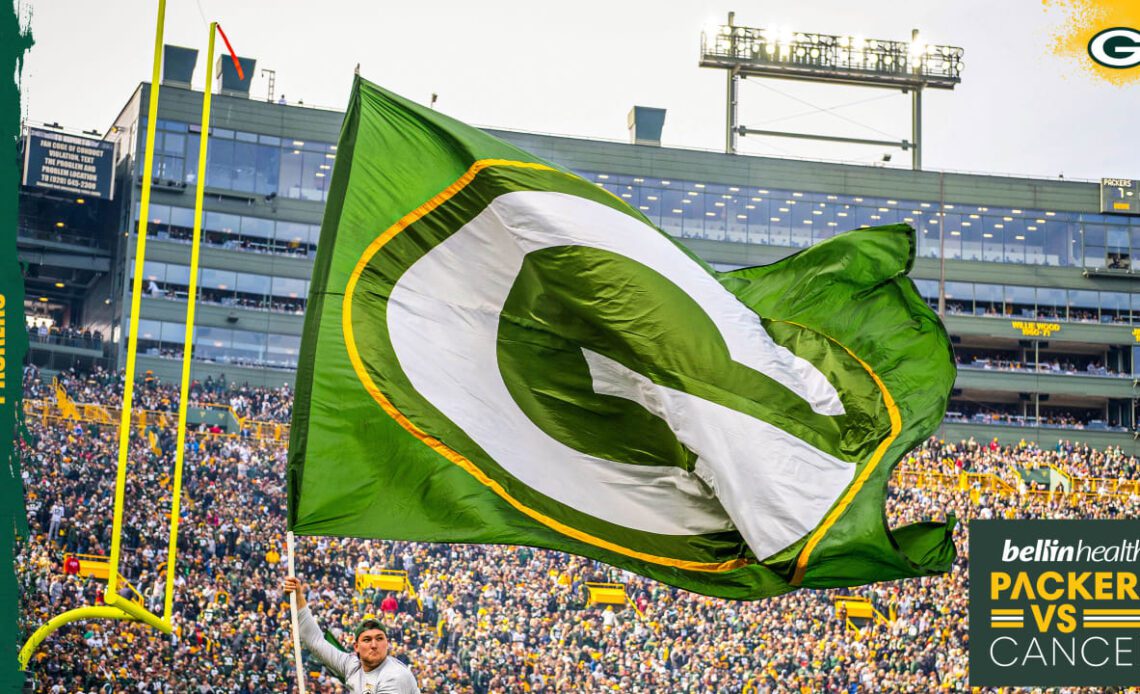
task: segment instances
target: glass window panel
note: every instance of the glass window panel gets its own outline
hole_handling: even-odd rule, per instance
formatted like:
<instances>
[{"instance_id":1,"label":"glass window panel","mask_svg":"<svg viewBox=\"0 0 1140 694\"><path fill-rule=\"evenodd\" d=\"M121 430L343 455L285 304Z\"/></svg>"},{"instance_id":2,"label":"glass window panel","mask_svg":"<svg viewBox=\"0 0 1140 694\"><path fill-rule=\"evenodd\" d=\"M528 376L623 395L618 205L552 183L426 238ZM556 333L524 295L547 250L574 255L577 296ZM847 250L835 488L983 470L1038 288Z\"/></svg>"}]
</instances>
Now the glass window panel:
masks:
<instances>
[{"instance_id":1,"label":"glass window panel","mask_svg":"<svg viewBox=\"0 0 1140 694\"><path fill-rule=\"evenodd\" d=\"M156 135L156 151L179 156L184 156L186 144L186 136L182 134L172 133L161 133L161 144L157 143L159 139Z\"/></svg>"},{"instance_id":2,"label":"glass window panel","mask_svg":"<svg viewBox=\"0 0 1140 694\"><path fill-rule=\"evenodd\" d=\"M1112 250L1128 252L1129 244L1129 237L1127 228L1111 226L1107 228L1106 241L1106 245Z\"/></svg>"},{"instance_id":3,"label":"glass window panel","mask_svg":"<svg viewBox=\"0 0 1140 694\"><path fill-rule=\"evenodd\" d=\"M631 192L631 197L625 200L629 205L647 218L652 224L657 225L656 217L659 215L659 207L660 198L654 192L640 185L634 185Z\"/></svg>"},{"instance_id":4,"label":"glass window panel","mask_svg":"<svg viewBox=\"0 0 1140 694\"><path fill-rule=\"evenodd\" d=\"M185 325L172 322L163 322L161 325L161 341L167 344L167 348L175 348L181 350L181 346L185 344ZM196 327L195 333L201 329Z\"/></svg>"},{"instance_id":5,"label":"glass window panel","mask_svg":"<svg viewBox=\"0 0 1140 694\"><path fill-rule=\"evenodd\" d=\"M287 145L281 155L280 161L279 192L281 196L293 199L301 198L303 166L302 154L299 149L290 149Z\"/></svg>"},{"instance_id":6,"label":"glass window panel","mask_svg":"<svg viewBox=\"0 0 1140 694\"><path fill-rule=\"evenodd\" d=\"M900 222L902 218L899 212L897 205L891 205L887 204L877 209L875 214L880 218L876 222L877 225L895 224Z\"/></svg>"},{"instance_id":7,"label":"glass window panel","mask_svg":"<svg viewBox=\"0 0 1140 694\"><path fill-rule=\"evenodd\" d=\"M232 346L229 354L234 357L249 361L259 362L264 359L266 348L266 334L264 333L242 330L233 330L233 337Z\"/></svg>"},{"instance_id":8,"label":"glass window panel","mask_svg":"<svg viewBox=\"0 0 1140 694\"><path fill-rule=\"evenodd\" d=\"M172 207L171 209L170 222L172 226L179 227L189 230L192 230L194 223L194 211L188 208Z\"/></svg>"},{"instance_id":9,"label":"glass window panel","mask_svg":"<svg viewBox=\"0 0 1140 694\"><path fill-rule=\"evenodd\" d=\"M187 149L185 159L183 180L189 185L196 184L197 180L198 159L199 149L199 141L196 136L191 142L191 144Z\"/></svg>"},{"instance_id":10,"label":"glass window panel","mask_svg":"<svg viewBox=\"0 0 1140 694\"><path fill-rule=\"evenodd\" d=\"M925 214L923 216L916 218L921 220L921 229L918 233L918 252L920 256L928 258L937 258L941 251L940 245L941 241L941 226L929 223L933 219Z\"/></svg>"},{"instance_id":11,"label":"glass window panel","mask_svg":"<svg viewBox=\"0 0 1140 694\"><path fill-rule=\"evenodd\" d=\"M994 316L1004 314L1004 296L1003 286L994 284L974 283L975 314Z\"/></svg>"},{"instance_id":12,"label":"glass window panel","mask_svg":"<svg viewBox=\"0 0 1140 694\"><path fill-rule=\"evenodd\" d=\"M255 175L257 160L257 145L246 142L234 142L232 163L233 167L232 178L232 190L244 192L253 192L255 185Z\"/></svg>"},{"instance_id":13,"label":"glass window panel","mask_svg":"<svg viewBox=\"0 0 1140 694\"><path fill-rule=\"evenodd\" d=\"M735 242L747 242L749 217L746 205L747 198L738 192L729 192L730 198L726 199L726 211L727 231L726 236L727 240Z\"/></svg>"},{"instance_id":14,"label":"glass window panel","mask_svg":"<svg viewBox=\"0 0 1140 694\"><path fill-rule=\"evenodd\" d=\"M307 284L306 280L293 278L279 277L272 278L272 295L285 298L305 298L306 294Z\"/></svg>"},{"instance_id":15,"label":"glass window panel","mask_svg":"<svg viewBox=\"0 0 1140 694\"><path fill-rule=\"evenodd\" d=\"M212 231L217 231L235 235L241 227L241 218L237 215L207 211L205 211L203 221L203 228Z\"/></svg>"},{"instance_id":16,"label":"glass window panel","mask_svg":"<svg viewBox=\"0 0 1140 694\"><path fill-rule=\"evenodd\" d=\"M1035 224L1036 229L1032 231L1027 230L1022 232L1014 228L1007 228L1006 239L1007 245L1011 242L1020 243L1023 248L1024 256L1024 263L1040 265L1045 264L1058 265L1060 260L1055 257L1049 260L1046 249L1048 233L1048 224ZM993 219L994 223L1002 223L999 218ZM1023 237L1018 240L1018 236Z\"/></svg>"},{"instance_id":17,"label":"glass window panel","mask_svg":"<svg viewBox=\"0 0 1140 694\"><path fill-rule=\"evenodd\" d=\"M212 128L210 134L211 138L215 137L223 139L232 139L234 136L234 131L229 129L219 128Z\"/></svg>"},{"instance_id":18,"label":"glass window panel","mask_svg":"<svg viewBox=\"0 0 1140 694\"><path fill-rule=\"evenodd\" d=\"M720 199L720 195L706 192L704 196L705 202L704 207L705 213L703 238L718 240L725 240L725 213L724 200Z\"/></svg>"},{"instance_id":19,"label":"glass window panel","mask_svg":"<svg viewBox=\"0 0 1140 694\"><path fill-rule=\"evenodd\" d=\"M1080 224L1077 220L1077 215L1058 213L1059 224L1063 225L1063 233L1059 242L1064 247L1058 249L1062 260L1062 265L1069 266L1078 266L1082 263L1083 255L1083 242L1080 230Z\"/></svg>"},{"instance_id":20,"label":"glass window panel","mask_svg":"<svg viewBox=\"0 0 1140 694\"><path fill-rule=\"evenodd\" d=\"M260 143L265 145L280 146L281 140L279 137L267 135L259 135L258 140Z\"/></svg>"},{"instance_id":21,"label":"glass window panel","mask_svg":"<svg viewBox=\"0 0 1140 694\"><path fill-rule=\"evenodd\" d=\"M274 224L273 220L261 218L243 216L241 219L241 236L261 240L273 238Z\"/></svg>"},{"instance_id":22,"label":"glass window panel","mask_svg":"<svg viewBox=\"0 0 1140 694\"><path fill-rule=\"evenodd\" d=\"M234 290L236 283L236 273L232 271L219 270L210 268L202 268L200 284L204 288L223 290Z\"/></svg>"},{"instance_id":23,"label":"glass window panel","mask_svg":"<svg viewBox=\"0 0 1140 694\"><path fill-rule=\"evenodd\" d=\"M936 224L940 232L943 236L941 243L944 250L945 257L949 259L957 259L962 258L963 251L961 230L946 223L946 218L939 217L939 218L929 220L931 224Z\"/></svg>"},{"instance_id":24,"label":"glass window panel","mask_svg":"<svg viewBox=\"0 0 1140 694\"><path fill-rule=\"evenodd\" d=\"M169 224L171 211L169 206L153 204L149 206L148 213L149 222L153 224Z\"/></svg>"},{"instance_id":25,"label":"glass window panel","mask_svg":"<svg viewBox=\"0 0 1140 694\"><path fill-rule=\"evenodd\" d=\"M144 279L148 281L153 281L161 283L166 281L166 263L151 261L144 261ZM144 291L147 289L144 283ZM133 275L133 266L132 273Z\"/></svg>"},{"instance_id":26,"label":"glass window panel","mask_svg":"<svg viewBox=\"0 0 1140 694\"><path fill-rule=\"evenodd\" d=\"M937 300L938 292L938 280L912 279L919 293L923 298Z\"/></svg>"},{"instance_id":27,"label":"glass window panel","mask_svg":"<svg viewBox=\"0 0 1140 694\"><path fill-rule=\"evenodd\" d=\"M947 311L954 313L973 313L974 306L973 301L973 284L962 282L951 282L947 281L944 290Z\"/></svg>"},{"instance_id":28,"label":"glass window panel","mask_svg":"<svg viewBox=\"0 0 1140 694\"><path fill-rule=\"evenodd\" d=\"M1027 262L1027 238L1025 234L1017 234L1010 230L1005 230L1004 235L1004 261L1012 263L1023 263ZM1039 237L1040 232L1030 232L1036 235Z\"/></svg>"},{"instance_id":29,"label":"glass window panel","mask_svg":"<svg viewBox=\"0 0 1140 694\"><path fill-rule=\"evenodd\" d=\"M161 338L161 323L156 320L142 319L140 318L138 322L138 336L140 340L146 339L147 340L159 341Z\"/></svg>"},{"instance_id":30,"label":"glass window panel","mask_svg":"<svg viewBox=\"0 0 1140 694\"><path fill-rule=\"evenodd\" d=\"M271 365L290 366L296 366L300 348L301 340L300 336L282 335L270 333L267 337L267 360Z\"/></svg>"},{"instance_id":31,"label":"glass window panel","mask_svg":"<svg viewBox=\"0 0 1140 694\"><path fill-rule=\"evenodd\" d=\"M184 160L180 157L175 157L168 155L157 154L154 159L154 168L152 174L153 179L169 183L175 183L179 182L183 179L184 171Z\"/></svg>"},{"instance_id":32,"label":"glass window panel","mask_svg":"<svg viewBox=\"0 0 1140 694\"><path fill-rule=\"evenodd\" d=\"M874 218L880 216L874 207L870 207L866 205L859 205L852 208L854 213L855 222L854 227L869 227L879 225L879 220Z\"/></svg>"},{"instance_id":33,"label":"glass window panel","mask_svg":"<svg viewBox=\"0 0 1140 694\"><path fill-rule=\"evenodd\" d=\"M260 296L264 296L270 293L270 277L265 275L238 272L236 276L236 288L238 292Z\"/></svg>"},{"instance_id":34,"label":"glass window panel","mask_svg":"<svg viewBox=\"0 0 1140 694\"><path fill-rule=\"evenodd\" d=\"M974 225L971 221L963 219L962 215L949 213L942 219L950 238L957 238L961 245L961 258L967 260L983 260L983 234L992 232L985 231L979 226Z\"/></svg>"},{"instance_id":35,"label":"glass window panel","mask_svg":"<svg viewBox=\"0 0 1140 694\"><path fill-rule=\"evenodd\" d=\"M235 134L235 139L240 142L255 143L258 141L258 136L252 133L237 131Z\"/></svg>"},{"instance_id":36,"label":"glass window panel","mask_svg":"<svg viewBox=\"0 0 1140 694\"><path fill-rule=\"evenodd\" d=\"M227 354L232 341L232 330L223 328L200 326L195 328L195 357L216 360L223 359Z\"/></svg>"},{"instance_id":37,"label":"glass window panel","mask_svg":"<svg viewBox=\"0 0 1140 694\"><path fill-rule=\"evenodd\" d=\"M791 208L781 199L775 199L770 206L769 229L770 241L772 245L785 246L791 246Z\"/></svg>"},{"instance_id":38,"label":"glass window panel","mask_svg":"<svg viewBox=\"0 0 1140 694\"><path fill-rule=\"evenodd\" d=\"M1098 309L1099 305L1099 293L1095 291L1083 290L1068 290L1069 320L1078 321L1099 321Z\"/></svg>"},{"instance_id":39,"label":"glass window panel","mask_svg":"<svg viewBox=\"0 0 1140 694\"><path fill-rule=\"evenodd\" d=\"M982 255L983 260L991 262L1002 262L1004 258L1004 229L984 228L980 219L968 219L964 215L962 220L963 232L963 238L980 236Z\"/></svg>"},{"instance_id":40,"label":"glass window panel","mask_svg":"<svg viewBox=\"0 0 1140 694\"><path fill-rule=\"evenodd\" d=\"M189 283L189 267L185 265L168 264L166 271L166 280L168 284L183 287L188 287Z\"/></svg>"},{"instance_id":41,"label":"glass window panel","mask_svg":"<svg viewBox=\"0 0 1140 694\"><path fill-rule=\"evenodd\" d=\"M812 234L814 243L833 236L839 231L837 222L835 216L835 210L833 205L825 203L814 203L811 212L813 220L813 229Z\"/></svg>"},{"instance_id":42,"label":"glass window panel","mask_svg":"<svg viewBox=\"0 0 1140 694\"><path fill-rule=\"evenodd\" d=\"M791 222L791 246L798 248L805 248L811 245L814 222L811 218L811 209L808 203L794 205L790 212Z\"/></svg>"},{"instance_id":43,"label":"glass window panel","mask_svg":"<svg viewBox=\"0 0 1140 694\"><path fill-rule=\"evenodd\" d=\"M1037 297L1038 315L1042 318L1060 320L1067 320L1067 297L1066 290L1062 289L1037 288Z\"/></svg>"},{"instance_id":44,"label":"glass window panel","mask_svg":"<svg viewBox=\"0 0 1140 694\"><path fill-rule=\"evenodd\" d=\"M684 210L683 235L687 237L704 238L704 223L705 201L704 197L699 191L691 190L686 192L681 208Z\"/></svg>"},{"instance_id":45,"label":"glass window panel","mask_svg":"<svg viewBox=\"0 0 1140 694\"><path fill-rule=\"evenodd\" d=\"M1010 315L1015 315L1023 317L1032 318L1036 316L1035 288L1020 286L1005 286L1004 289L1006 309L1005 314Z\"/></svg>"},{"instance_id":46,"label":"glass window panel","mask_svg":"<svg viewBox=\"0 0 1140 694\"><path fill-rule=\"evenodd\" d=\"M301 198L307 200L319 201L323 200L327 186L329 170L321 167L328 167L323 153L306 151L302 153L303 163L303 168Z\"/></svg>"},{"instance_id":47,"label":"glass window panel","mask_svg":"<svg viewBox=\"0 0 1140 694\"><path fill-rule=\"evenodd\" d=\"M277 223L275 238L282 243L304 244L308 242L310 230L310 225L301 223L281 221Z\"/></svg>"},{"instance_id":48,"label":"glass window panel","mask_svg":"<svg viewBox=\"0 0 1140 694\"><path fill-rule=\"evenodd\" d=\"M1130 318L1130 297L1127 293L1119 292L1100 292L1101 314L1101 318L1102 322L1111 322L1128 323Z\"/></svg>"},{"instance_id":49,"label":"glass window panel","mask_svg":"<svg viewBox=\"0 0 1140 694\"><path fill-rule=\"evenodd\" d=\"M675 236L681 236L683 232L683 218L684 213L682 200L685 196L683 190L672 188L665 188L661 191L662 203L661 229Z\"/></svg>"},{"instance_id":50,"label":"glass window panel","mask_svg":"<svg viewBox=\"0 0 1140 694\"><path fill-rule=\"evenodd\" d=\"M234 147L235 143L231 140L221 139L212 135L209 139L207 162L207 169L206 186L224 189L232 189L233 173L236 163L234 157Z\"/></svg>"},{"instance_id":51,"label":"glass window panel","mask_svg":"<svg viewBox=\"0 0 1140 694\"><path fill-rule=\"evenodd\" d=\"M1039 231L1033 235L1027 237L1027 257L1036 258L1040 253L1040 260L1029 260L1039 264L1054 266L1071 265L1070 253L1071 237L1068 224L1062 221L1048 218L1043 228L1039 225ZM1037 251L1038 238L1040 238L1041 251ZM1043 232L1043 236L1037 236Z\"/></svg>"},{"instance_id":52,"label":"glass window panel","mask_svg":"<svg viewBox=\"0 0 1140 694\"><path fill-rule=\"evenodd\" d=\"M1106 231L1104 225L1090 224L1084 224L1083 231L1084 242L1086 246L1104 246L1106 241Z\"/></svg>"},{"instance_id":53,"label":"glass window panel","mask_svg":"<svg viewBox=\"0 0 1140 694\"><path fill-rule=\"evenodd\" d=\"M945 246L947 258L957 258L981 260L982 251L980 230L973 226L962 228L962 216L954 213L946 213L945 215L937 218L938 225L946 236Z\"/></svg>"},{"instance_id":54,"label":"glass window panel","mask_svg":"<svg viewBox=\"0 0 1140 694\"><path fill-rule=\"evenodd\" d=\"M257 154L255 178L255 192L264 195L278 192L279 185L280 163L281 150L276 147L263 146L257 146Z\"/></svg>"},{"instance_id":55,"label":"glass window panel","mask_svg":"<svg viewBox=\"0 0 1140 694\"><path fill-rule=\"evenodd\" d=\"M769 232L771 212L771 203L769 198L758 196L749 196L746 206L748 217L748 242L756 244L767 244L771 243Z\"/></svg>"}]
</instances>

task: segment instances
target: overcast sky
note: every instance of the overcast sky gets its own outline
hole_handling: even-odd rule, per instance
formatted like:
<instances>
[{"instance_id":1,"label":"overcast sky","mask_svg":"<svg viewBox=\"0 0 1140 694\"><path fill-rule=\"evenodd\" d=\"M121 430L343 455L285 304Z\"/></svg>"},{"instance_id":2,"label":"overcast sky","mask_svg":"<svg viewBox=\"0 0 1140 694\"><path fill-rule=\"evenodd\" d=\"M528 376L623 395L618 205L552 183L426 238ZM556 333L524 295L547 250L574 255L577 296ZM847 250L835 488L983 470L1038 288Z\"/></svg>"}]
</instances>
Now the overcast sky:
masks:
<instances>
[{"instance_id":1,"label":"overcast sky","mask_svg":"<svg viewBox=\"0 0 1140 694\"><path fill-rule=\"evenodd\" d=\"M203 85L208 19L221 22L239 55L257 59L253 98L267 97L263 68L276 70L276 93L307 104L344 108L357 62L364 77L422 103L438 92L438 109L475 125L626 141L626 115L633 104L667 108L663 140L666 146L724 149L724 72L698 67L700 31L736 11L736 24L907 41L916 27L926 41L965 48L963 79L956 91L929 90L924 97L924 168L1096 179L1106 175L1140 178L1140 86L1117 87L1084 74L1076 60L1053 56L1047 45L1065 18L1036 0L882 1L792 0L729 4L708 1L576 0L572 2L462 1L167 0L166 42L201 49L195 86ZM72 130L107 129L136 84L150 77L157 1L19 0L30 20L35 44L25 63L22 84L29 123L56 122ZM899 140L910 137L909 97L888 90L817 86L784 81L746 80L741 89L741 123L750 127L817 132L842 136ZM888 149L747 136L739 147L745 153L877 163ZM895 150L892 165L909 165L909 155Z\"/></svg>"}]
</instances>

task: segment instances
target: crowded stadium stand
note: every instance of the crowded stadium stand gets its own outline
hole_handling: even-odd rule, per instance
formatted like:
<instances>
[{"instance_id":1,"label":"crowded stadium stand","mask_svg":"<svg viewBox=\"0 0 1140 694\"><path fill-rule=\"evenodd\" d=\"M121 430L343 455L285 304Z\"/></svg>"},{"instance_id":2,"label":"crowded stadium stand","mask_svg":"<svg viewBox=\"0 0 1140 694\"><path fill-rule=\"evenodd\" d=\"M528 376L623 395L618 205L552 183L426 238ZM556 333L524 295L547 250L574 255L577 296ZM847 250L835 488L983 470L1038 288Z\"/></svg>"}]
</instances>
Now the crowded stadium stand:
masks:
<instances>
[{"instance_id":1,"label":"crowded stadium stand","mask_svg":"<svg viewBox=\"0 0 1140 694\"><path fill-rule=\"evenodd\" d=\"M842 590L806 590L758 602L733 602L692 594L581 557L523 547L447 545L299 537L298 573L308 581L313 610L344 639L364 614L379 615L388 628L395 654L413 667L424 692L592 692L959 691L967 689L966 546L971 518L1124 518L1140 512L1140 471L1135 458L1116 447L1099 449L1066 437L1038 443L931 439L901 460L891 486L887 512L893 525L954 515L963 520L955 532L960 558L949 575ZM292 393L211 377L192 386L190 410L197 413L186 458L173 639L148 627L118 622L84 621L63 627L37 652L30 666L37 692L169 691L218 692L289 692L293 676L288 603L282 594L285 506L284 465ZM63 609L99 603L103 584L97 567L108 551L122 373L98 369L47 376L28 366L24 382L26 433L20 442L30 535L18 548L23 636ZM168 519L155 509L168 508L177 386L148 374L138 378L122 570L131 597L160 608L163 593ZM306 662L312 692L344 691L314 660Z\"/></svg>"}]
</instances>

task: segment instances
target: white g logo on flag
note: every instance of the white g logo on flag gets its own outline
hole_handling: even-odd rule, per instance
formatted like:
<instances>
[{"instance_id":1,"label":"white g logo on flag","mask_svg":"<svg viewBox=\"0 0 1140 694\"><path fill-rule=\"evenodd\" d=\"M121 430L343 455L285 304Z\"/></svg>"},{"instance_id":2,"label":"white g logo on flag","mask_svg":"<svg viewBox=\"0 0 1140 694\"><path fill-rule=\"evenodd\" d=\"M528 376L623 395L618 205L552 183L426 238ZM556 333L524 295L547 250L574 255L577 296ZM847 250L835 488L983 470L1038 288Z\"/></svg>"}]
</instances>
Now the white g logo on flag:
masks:
<instances>
[{"instance_id":1,"label":"white g logo on flag","mask_svg":"<svg viewBox=\"0 0 1140 694\"><path fill-rule=\"evenodd\" d=\"M400 365L415 390L462 430L503 468L532 489L581 512L627 528L670 535L690 535L736 529L759 558L770 556L810 533L853 480L855 467L764 421L673 388L659 385L605 356L584 350L596 393L630 399L667 422L682 443L699 456L693 472L669 467L636 465L598 458L581 452L548 435L531 421L509 394L496 358L499 316L527 253L558 246L583 246L607 250L658 271L696 301L716 324L734 360L779 382L819 414L835 416L845 413L837 392L820 370L773 341L756 315L658 231L630 216L587 199L559 193L527 191L500 195L484 211L410 266L393 288L388 305L388 331ZM755 463L759 451L768 463Z\"/></svg>"}]
</instances>

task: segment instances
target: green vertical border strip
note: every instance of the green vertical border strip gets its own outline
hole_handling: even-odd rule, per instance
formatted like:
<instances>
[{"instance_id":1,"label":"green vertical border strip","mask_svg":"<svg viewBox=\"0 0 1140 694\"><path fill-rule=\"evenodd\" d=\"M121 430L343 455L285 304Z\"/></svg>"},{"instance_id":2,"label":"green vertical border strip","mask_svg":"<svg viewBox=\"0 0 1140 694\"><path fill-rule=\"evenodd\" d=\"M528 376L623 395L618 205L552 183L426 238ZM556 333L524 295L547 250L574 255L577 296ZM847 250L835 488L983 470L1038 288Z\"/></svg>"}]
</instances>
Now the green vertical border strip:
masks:
<instances>
[{"instance_id":1,"label":"green vertical border strip","mask_svg":"<svg viewBox=\"0 0 1140 694\"><path fill-rule=\"evenodd\" d=\"M21 172L17 144L21 133L19 75L22 70L24 55L34 43L29 29L22 32L14 0L8 0L0 11L0 158L0 655L0 691L19 691L24 681L16 657L19 646L18 619L18 594L14 566L15 539L17 531L26 536L27 526L19 464L14 443L20 424L22 389L22 369L27 342L23 312L24 295L23 278L16 251L18 191Z\"/></svg>"}]
</instances>

